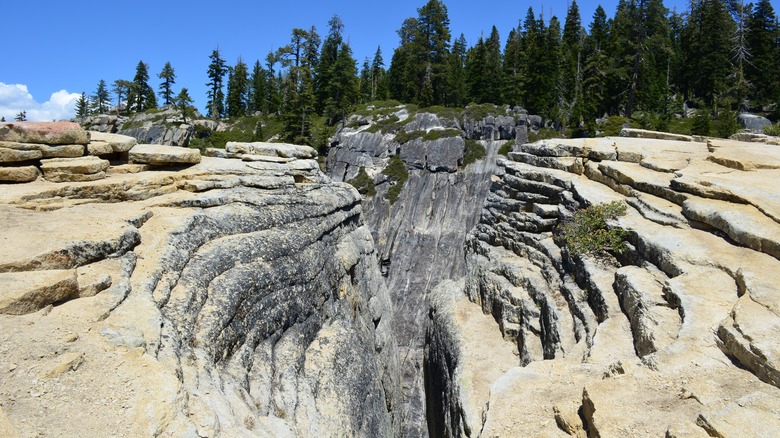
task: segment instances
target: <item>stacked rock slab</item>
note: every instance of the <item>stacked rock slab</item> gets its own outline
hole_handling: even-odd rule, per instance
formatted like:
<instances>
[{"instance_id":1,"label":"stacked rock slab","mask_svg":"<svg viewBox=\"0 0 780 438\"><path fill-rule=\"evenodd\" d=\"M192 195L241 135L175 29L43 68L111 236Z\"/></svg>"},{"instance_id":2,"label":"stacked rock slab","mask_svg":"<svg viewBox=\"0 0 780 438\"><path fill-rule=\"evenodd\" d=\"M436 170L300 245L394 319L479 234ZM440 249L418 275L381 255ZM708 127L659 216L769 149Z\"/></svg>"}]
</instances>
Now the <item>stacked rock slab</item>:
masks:
<instances>
[{"instance_id":1,"label":"stacked rock slab","mask_svg":"<svg viewBox=\"0 0 780 438\"><path fill-rule=\"evenodd\" d=\"M204 153L208 156L241 160L248 163L249 167L266 172L272 172L279 175L285 174L293 176L297 182L322 182L322 176L319 165L316 159L317 155L316 150L309 146L280 143L258 142L227 142L225 149L210 148Z\"/></svg>"},{"instance_id":2,"label":"stacked rock slab","mask_svg":"<svg viewBox=\"0 0 780 438\"><path fill-rule=\"evenodd\" d=\"M36 166L38 160L45 158L55 158L78 157L84 155L85 147L89 142L89 135L78 124L69 122L13 122L11 123L0 123L0 182L27 182L35 180L40 174Z\"/></svg>"},{"instance_id":3,"label":"stacked rock slab","mask_svg":"<svg viewBox=\"0 0 780 438\"><path fill-rule=\"evenodd\" d=\"M44 178L51 182L68 182L89 181L105 178L108 167L108 161L100 160L97 157L126 159L127 152L137 143L134 138L120 135L85 131L78 124L69 122L16 122L0 124L0 182L32 182L43 172ZM83 159L85 155L95 157Z\"/></svg>"},{"instance_id":4,"label":"stacked rock slab","mask_svg":"<svg viewBox=\"0 0 780 438\"><path fill-rule=\"evenodd\" d=\"M780 149L771 145L721 140L701 142L686 138L665 141L662 133L628 132L621 138L550 140L516 146L509 160L502 161L479 223L467 240L467 274L464 283L443 285L433 294L426 362L430 436L718 436L722 437L775 436L780 428L780 342L776 341L780 320L780 203L775 186L780 174ZM556 229L579 208L615 201L626 203L628 212L610 225L627 231L628 250L618 257L572 254L556 237ZM481 315L499 336L488 336L471 326Z\"/></svg>"}]
</instances>

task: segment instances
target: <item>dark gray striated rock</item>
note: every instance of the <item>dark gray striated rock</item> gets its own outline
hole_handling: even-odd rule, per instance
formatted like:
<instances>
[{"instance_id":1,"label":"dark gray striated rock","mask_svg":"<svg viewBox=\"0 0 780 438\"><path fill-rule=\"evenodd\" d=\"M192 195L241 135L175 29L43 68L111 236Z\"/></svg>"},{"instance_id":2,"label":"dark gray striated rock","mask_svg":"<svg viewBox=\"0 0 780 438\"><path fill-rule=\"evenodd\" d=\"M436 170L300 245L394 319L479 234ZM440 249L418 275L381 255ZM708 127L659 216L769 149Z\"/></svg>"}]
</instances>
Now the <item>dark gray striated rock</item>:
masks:
<instances>
[{"instance_id":1,"label":"dark gray striated rock","mask_svg":"<svg viewBox=\"0 0 780 438\"><path fill-rule=\"evenodd\" d=\"M745 129L749 131L759 133L763 133L764 128L772 124L770 120L764 117L752 114L744 113L740 113L737 118L739 122L743 127Z\"/></svg>"},{"instance_id":2,"label":"dark gray striated rock","mask_svg":"<svg viewBox=\"0 0 780 438\"><path fill-rule=\"evenodd\" d=\"M455 137L443 138L432 141L425 141L421 139L416 139L402 145L400 149L400 157L409 167L420 169L426 169L432 172L455 172L458 168L463 159L465 144L463 137Z\"/></svg>"},{"instance_id":3,"label":"dark gray striated rock","mask_svg":"<svg viewBox=\"0 0 780 438\"><path fill-rule=\"evenodd\" d=\"M327 174L335 181L347 181L355 177L361 167L369 168L382 166L391 153L391 143L385 140L381 133L374 133L360 132L352 135L337 135L335 141L337 145L331 148L329 152L326 167Z\"/></svg>"}]
</instances>

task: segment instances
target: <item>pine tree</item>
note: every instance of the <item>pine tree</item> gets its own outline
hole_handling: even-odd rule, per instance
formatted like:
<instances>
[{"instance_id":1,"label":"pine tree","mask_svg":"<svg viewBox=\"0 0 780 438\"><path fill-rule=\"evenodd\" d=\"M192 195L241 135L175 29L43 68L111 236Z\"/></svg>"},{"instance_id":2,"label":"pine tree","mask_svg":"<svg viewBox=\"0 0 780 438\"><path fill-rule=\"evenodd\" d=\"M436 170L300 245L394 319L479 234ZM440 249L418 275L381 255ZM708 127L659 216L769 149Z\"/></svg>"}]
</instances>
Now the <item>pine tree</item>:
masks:
<instances>
[{"instance_id":1,"label":"pine tree","mask_svg":"<svg viewBox=\"0 0 780 438\"><path fill-rule=\"evenodd\" d=\"M281 111L281 95L280 90L282 81L281 76L275 73L274 66L277 63L276 58L276 54L273 52L269 52L266 57L267 81L266 83L267 87L266 104L268 113L277 114Z\"/></svg>"},{"instance_id":2,"label":"pine tree","mask_svg":"<svg viewBox=\"0 0 780 438\"><path fill-rule=\"evenodd\" d=\"M252 73L249 80L250 82L250 96L248 106L249 112L253 113L258 111L267 112L267 73L265 69L263 69L259 61L255 62Z\"/></svg>"},{"instance_id":3,"label":"pine tree","mask_svg":"<svg viewBox=\"0 0 780 438\"><path fill-rule=\"evenodd\" d=\"M172 103L173 97L172 85L175 84L175 80L176 76L173 68L170 63L171 62L166 62L162 70L158 75L158 78L162 79L158 90L160 95L164 101L164 105L169 105Z\"/></svg>"},{"instance_id":4,"label":"pine tree","mask_svg":"<svg viewBox=\"0 0 780 438\"><path fill-rule=\"evenodd\" d=\"M371 100L384 100L388 98L389 89L388 91L386 72L384 68L384 62L382 56L381 47L377 47L371 66Z\"/></svg>"},{"instance_id":5,"label":"pine tree","mask_svg":"<svg viewBox=\"0 0 780 438\"><path fill-rule=\"evenodd\" d=\"M118 79L114 81L112 89L117 98L117 103L116 107L118 115L121 110L122 104L122 97L126 95L129 91L132 85L132 82L127 80Z\"/></svg>"},{"instance_id":6,"label":"pine tree","mask_svg":"<svg viewBox=\"0 0 780 438\"><path fill-rule=\"evenodd\" d=\"M371 102L372 96L371 65L368 56L364 60L360 74L359 79L360 101L363 103Z\"/></svg>"},{"instance_id":7,"label":"pine tree","mask_svg":"<svg viewBox=\"0 0 780 438\"><path fill-rule=\"evenodd\" d=\"M454 42L450 58L449 79L447 88L448 90L446 105L456 107L467 105L466 63L467 61L467 43L464 35L462 33L459 38Z\"/></svg>"},{"instance_id":8,"label":"pine tree","mask_svg":"<svg viewBox=\"0 0 780 438\"><path fill-rule=\"evenodd\" d=\"M310 144L311 130L311 120L315 112L315 106L316 102L314 80L314 70L318 64L318 58L316 49L321 41L313 26L310 31L296 28L292 32L291 43L277 51L276 58L288 69L284 86L283 115L285 137L287 141L303 144Z\"/></svg>"},{"instance_id":9,"label":"pine tree","mask_svg":"<svg viewBox=\"0 0 780 438\"><path fill-rule=\"evenodd\" d=\"M28 121L27 120L26 110L21 110L15 117L15 121L20 122Z\"/></svg>"},{"instance_id":10,"label":"pine tree","mask_svg":"<svg viewBox=\"0 0 780 438\"><path fill-rule=\"evenodd\" d=\"M327 119L328 125L333 125L347 116L359 99L359 82L357 76L357 71L356 62L352 55L352 50L348 43L343 43L340 48L338 56L333 70L335 74L331 82L328 87L326 103L323 114Z\"/></svg>"},{"instance_id":11,"label":"pine tree","mask_svg":"<svg viewBox=\"0 0 780 438\"><path fill-rule=\"evenodd\" d=\"M89 114L89 101L85 93L83 91L80 96L76 103L76 117L80 119L86 118Z\"/></svg>"},{"instance_id":12,"label":"pine tree","mask_svg":"<svg viewBox=\"0 0 780 438\"><path fill-rule=\"evenodd\" d=\"M175 107L182 113L183 123L187 124L187 120L188 116L191 120L194 116L194 112L193 101L188 92L188 88L182 88L178 95L173 98L172 102Z\"/></svg>"},{"instance_id":13,"label":"pine tree","mask_svg":"<svg viewBox=\"0 0 780 438\"><path fill-rule=\"evenodd\" d=\"M207 102L206 106L208 116L217 119L225 116L225 111L223 85L224 77L227 72L227 68L225 62L220 55L219 48L213 50L209 58L211 61L209 65L207 73L209 80L206 84L208 88L207 95Z\"/></svg>"},{"instance_id":14,"label":"pine tree","mask_svg":"<svg viewBox=\"0 0 780 438\"><path fill-rule=\"evenodd\" d=\"M417 66L415 50L415 35L418 24L417 19L413 18L407 18L397 32L400 40L398 45L393 54L390 67L388 71L388 84L391 98L406 102L412 102L415 98L418 91L418 83L416 78L417 72Z\"/></svg>"},{"instance_id":15,"label":"pine tree","mask_svg":"<svg viewBox=\"0 0 780 438\"><path fill-rule=\"evenodd\" d=\"M521 105L523 96L523 60L522 53L523 49L522 42L522 29L518 28L510 31L504 50L503 63L503 78L504 82L502 86L504 101L511 105Z\"/></svg>"},{"instance_id":16,"label":"pine tree","mask_svg":"<svg viewBox=\"0 0 780 438\"><path fill-rule=\"evenodd\" d=\"M780 43L780 30L777 23L777 17L769 0L760 0L755 5L747 23L747 29L746 36L747 44L753 56L751 61L746 68L746 74L748 81L754 85L754 96L757 103L764 105L771 103L777 103L780 83L780 73L777 69Z\"/></svg>"},{"instance_id":17,"label":"pine tree","mask_svg":"<svg viewBox=\"0 0 780 438\"><path fill-rule=\"evenodd\" d=\"M128 109L132 111L142 112L148 109L156 107L156 98L153 90L148 84L149 75L148 72L148 65L140 60L136 68L136 73L129 89L128 94Z\"/></svg>"},{"instance_id":18,"label":"pine tree","mask_svg":"<svg viewBox=\"0 0 780 438\"><path fill-rule=\"evenodd\" d=\"M105 81L101 79L98 84L97 90L91 97L91 109L93 113L98 114L103 114L108 112L108 107L110 100L110 96Z\"/></svg>"},{"instance_id":19,"label":"pine tree","mask_svg":"<svg viewBox=\"0 0 780 438\"><path fill-rule=\"evenodd\" d=\"M336 73L334 70L334 66L337 60L340 48L343 42L342 32L344 28L344 24L338 15L334 15L329 21L329 30L322 46L317 66L314 87L314 91L316 99L316 109L319 114L322 114L328 99L328 86Z\"/></svg>"},{"instance_id":20,"label":"pine tree","mask_svg":"<svg viewBox=\"0 0 780 438\"><path fill-rule=\"evenodd\" d=\"M449 28L450 23L446 6L440 0L429 0L429 2L418 10L417 29L415 40L418 58L421 62L419 66L418 83L429 83L432 91L433 97L430 104L442 104L446 101L449 51L451 34ZM418 101L422 100L419 95Z\"/></svg>"},{"instance_id":21,"label":"pine tree","mask_svg":"<svg viewBox=\"0 0 780 438\"><path fill-rule=\"evenodd\" d=\"M235 66L230 70L227 87L227 115L231 118L241 117L246 115L250 84L249 81L247 65L243 61L241 57L239 57Z\"/></svg>"}]
</instances>

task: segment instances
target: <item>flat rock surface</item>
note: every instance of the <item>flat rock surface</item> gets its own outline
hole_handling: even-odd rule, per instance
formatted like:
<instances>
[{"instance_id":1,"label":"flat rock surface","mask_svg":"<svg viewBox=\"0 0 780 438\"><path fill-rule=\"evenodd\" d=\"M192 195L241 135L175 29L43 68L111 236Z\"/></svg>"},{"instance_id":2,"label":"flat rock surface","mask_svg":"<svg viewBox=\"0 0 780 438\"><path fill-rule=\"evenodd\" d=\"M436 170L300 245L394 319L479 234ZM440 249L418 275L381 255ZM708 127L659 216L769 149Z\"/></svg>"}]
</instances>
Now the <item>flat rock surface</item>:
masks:
<instances>
[{"instance_id":1,"label":"flat rock surface","mask_svg":"<svg viewBox=\"0 0 780 438\"><path fill-rule=\"evenodd\" d=\"M137 140L133 137L118 134L90 131L89 133L91 142L99 142L107 144L111 148L113 152L127 152L134 146L137 144Z\"/></svg>"},{"instance_id":2,"label":"flat rock surface","mask_svg":"<svg viewBox=\"0 0 780 438\"><path fill-rule=\"evenodd\" d=\"M180 164L198 164L201 160L200 152L196 149L190 149L182 147L168 146L145 144L139 144L134 146L129 152L129 159L130 163L141 164L147 164L156 166L160 166Z\"/></svg>"},{"instance_id":3,"label":"flat rock surface","mask_svg":"<svg viewBox=\"0 0 780 438\"><path fill-rule=\"evenodd\" d=\"M499 161L504 171L495 176L480 222L466 240L467 271L462 293L474 303L460 312L491 313L503 338L518 345L517 358L502 352L503 359L479 360L465 353L470 348L492 348L490 344L462 332L445 302L431 303L428 335L439 352L428 366L440 372L433 403L442 415L441 424L456 426L474 436L766 436L775 434L780 396L780 343L775 335L780 328L780 255L779 246L780 207L776 187L780 150L776 146L730 140L697 141L642 132L623 139L546 140L517 147L510 161ZM553 236L561 221L583 207L619 200L627 205L627 213L611 223L627 232L628 252L617 258L610 255L574 255ZM485 398L480 377L463 378L461 370L476 366L494 382L480 419L463 408ZM584 170L560 165L560 159L582 159ZM515 358L517 365L505 371L502 360Z\"/></svg>"},{"instance_id":4,"label":"flat rock surface","mask_svg":"<svg viewBox=\"0 0 780 438\"><path fill-rule=\"evenodd\" d=\"M44 180L4 186L0 193L0 363L0 436L41 436L397 436L400 429L398 354L392 334L393 316L369 231L362 225L360 196L347 184L296 183L297 169L257 170L240 161L205 157L200 163L180 170L150 170L143 164L128 165L134 173L116 173L100 181L53 183ZM95 156L77 160L85 172L103 168L104 163ZM45 166L77 166L75 160L47 161Z\"/></svg>"},{"instance_id":5,"label":"flat rock surface","mask_svg":"<svg viewBox=\"0 0 780 438\"><path fill-rule=\"evenodd\" d=\"M78 123L68 122L2 122L0 125L0 141L23 143L33 143L49 145L58 145L77 144L84 145L89 142L89 134Z\"/></svg>"},{"instance_id":6,"label":"flat rock surface","mask_svg":"<svg viewBox=\"0 0 780 438\"><path fill-rule=\"evenodd\" d=\"M0 181L3 182L22 183L35 181L41 173L36 166L21 166L19 167L0 167Z\"/></svg>"}]
</instances>

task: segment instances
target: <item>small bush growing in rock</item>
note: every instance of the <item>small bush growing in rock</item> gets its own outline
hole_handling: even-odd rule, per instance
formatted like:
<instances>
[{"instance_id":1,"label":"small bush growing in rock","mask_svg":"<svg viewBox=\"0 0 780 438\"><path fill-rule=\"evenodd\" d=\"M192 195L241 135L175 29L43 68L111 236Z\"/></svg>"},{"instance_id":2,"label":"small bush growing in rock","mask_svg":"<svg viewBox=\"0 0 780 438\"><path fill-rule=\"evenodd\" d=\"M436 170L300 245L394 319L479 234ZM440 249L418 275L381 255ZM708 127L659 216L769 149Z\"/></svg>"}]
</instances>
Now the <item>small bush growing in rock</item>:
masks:
<instances>
[{"instance_id":1,"label":"small bush growing in rock","mask_svg":"<svg viewBox=\"0 0 780 438\"><path fill-rule=\"evenodd\" d=\"M427 132L423 134L422 139L426 141L432 141L437 140L443 138L449 138L459 136L461 135L461 131L458 129L451 128L449 129L434 129Z\"/></svg>"},{"instance_id":2,"label":"small bush growing in rock","mask_svg":"<svg viewBox=\"0 0 780 438\"><path fill-rule=\"evenodd\" d=\"M763 131L765 135L774 136L780 136L780 123L776 123L772 125L765 126Z\"/></svg>"},{"instance_id":3,"label":"small bush growing in rock","mask_svg":"<svg viewBox=\"0 0 780 438\"><path fill-rule=\"evenodd\" d=\"M626 214L627 208L626 204L620 201L614 201L606 204L595 205L576 211L571 220L564 222L561 228L560 236L564 244L570 252L577 255L594 254L611 251L622 252L625 248L626 233L623 229L609 227L607 221L615 219Z\"/></svg>"},{"instance_id":4,"label":"small bush growing in rock","mask_svg":"<svg viewBox=\"0 0 780 438\"><path fill-rule=\"evenodd\" d=\"M498 154L506 156L508 156L511 151L512 153L512 149L513 141L505 141L500 147L498 151Z\"/></svg>"},{"instance_id":5,"label":"small bush growing in rock","mask_svg":"<svg viewBox=\"0 0 780 438\"><path fill-rule=\"evenodd\" d=\"M373 179L366 173L365 167L361 166L358 173L355 178L352 179L347 182L358 190L358 192L365 196L372 196L376 194L376 191Z\"/></svg>"},{"instance_id":6,"label":"small bush growing in rock","mask_svg":"<svg viewBox=\"0 0 780 438\"><path fill-rule=\"evenodd\" d=\"M463 166L464 168L470 164L480 159L484 158L486 153L484 146L475 140L467 139L465 141L465 145L463 161Z\"/></svg>"},{"instance_id":7,"label":"small bush growing in rock","mask_svg":"<svg viewBox=\"0 0 780 438\"><path fill-rule=\"evenodd\" d=\"M388 190L386 196L391 205L395 203L402 189L404 184L408 178L408 172L404 163L398 155L393 155L390 160L387 167L381 172L388 176L390 181L394 183Z\"/></svg>"}]
</instances>

